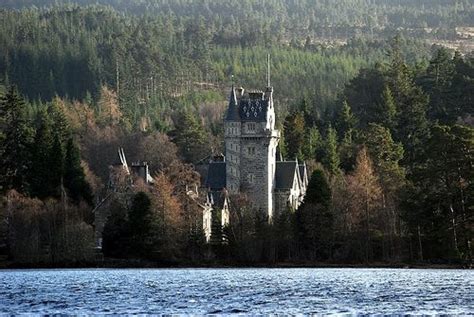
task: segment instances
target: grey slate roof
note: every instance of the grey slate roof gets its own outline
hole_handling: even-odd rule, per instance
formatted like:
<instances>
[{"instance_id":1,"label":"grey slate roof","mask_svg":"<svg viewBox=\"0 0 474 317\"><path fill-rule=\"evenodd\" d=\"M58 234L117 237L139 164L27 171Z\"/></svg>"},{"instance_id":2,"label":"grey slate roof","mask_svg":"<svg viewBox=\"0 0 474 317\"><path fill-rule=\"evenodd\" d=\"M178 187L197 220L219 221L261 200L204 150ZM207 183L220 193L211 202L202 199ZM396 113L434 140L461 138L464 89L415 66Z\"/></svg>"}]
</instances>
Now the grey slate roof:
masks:
<instances>
[{"instance_id":1,"label":"grey slate roof","mask_svg":"<svg viewBox=\"0 0 474 317\"><path fill-rule=\"evenodd\" d=\"M236 96L234 87L232 86L231 92L229 100L229 106L227 111L225 120L228 121L240 121L240 117L238 109L238 104Z\"/></svg>"},{"instance_id":2,"label":"grey slate roof","mask_svg":"<svg viewBox=\"0 0 474 317\"><path fill-rule=\"evenodd\" d=\"M268 100L262 99L241 99L239 103L239 110L242 121L249 121L262 122L266 121L268 104Z\"/></svg>"},{"instance_id":3,"label":"grey slate roof","mask_svg":"<svg viewBox=\"0 0 474 317\"><path fill-rule=\"evenodd\" d=\"M297 172L296 168L298 166L296 161L277 161L276 164L276 189L288 189L292 188L294 179Z\"/></svg>"},{"instance_id":4,"label":"grey slate roof","mask_svg":"<svg viewBox=\"0 0 474 317\"><path fill-rule=\"evenodd\" d=\"M269 100L265 97L265 93L261 91L252 91L248 93L244 96L237 97L236 92L233 86L232 87L229 99L229 103L225 118L226 121L257 122L265 122L267 118L267 111L269 104Z\"/></svg>"},{"instance_id":5,"label":"grey slate roof","mask_svg":"<svg viewBox=\"0 0 474 317\"><path fill-rule=\"evenodd\" d=\"M226 185L226 163L224 162L210 162L209 165L207 177L206 182L206 187L211 189L212 190L222 190Z\"/></svg>"}]
</instances>

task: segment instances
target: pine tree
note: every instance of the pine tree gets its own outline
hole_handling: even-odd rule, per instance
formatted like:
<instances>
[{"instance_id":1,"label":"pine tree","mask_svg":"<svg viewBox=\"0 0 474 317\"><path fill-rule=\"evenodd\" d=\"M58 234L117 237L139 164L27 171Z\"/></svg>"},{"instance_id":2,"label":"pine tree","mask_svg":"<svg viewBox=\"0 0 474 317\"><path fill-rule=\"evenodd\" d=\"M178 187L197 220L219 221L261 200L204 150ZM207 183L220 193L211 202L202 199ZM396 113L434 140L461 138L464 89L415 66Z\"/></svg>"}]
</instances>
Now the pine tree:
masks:
<instances>
[{"instance_id":1,"label":"pine tree","mask_svg":"<svg viewBox=\"0 0 474 317\"><path fill-rule=\"evenodd\" d=\"M340 109L337 114L335 126L340 140L344 139L347 134L352 134L353 130L356 126L357 120L353 114L350 106L347 101L344 101Z\"/></svg>"},{"instance_id":2,"label":"pine tree","mask_svg":"<svg viewBox=\"0 0 474 317\"><path fill-rule=\"evenodd\" d=\"M398 36L392 40L390 53L391 61L388 73L388 81L397 109L397 120L395 130L395 134L396 140L402 142L406 151L405 161L407 165L413 169L415 164L420 161L423 154L423 143L426 142L429 136L429 127L427 118L428 96L415 84L413 75L403 58L401 51L401 38Z\"/></svg>"},{"instance_id":3,"label":"pine tree","mask_svg":"<svg viewBox=\"0 0 474 317\"><path fill-rule=\"evenodd\" d=\"M402 145L393 140L389 129L377 124L371 123L368 127L363 136L364 143L367 147L368 152L373 160L375 170L380 177L381 184L388 193L394 194L396 190L402 186L405 180L405 174L404 170L400 165L404 153Z\"/></svg>"},{"instance_id":4,"label":"pine tree","mask_svg":"<svg viewBox=\"0 0 474 317\"><path fill-rule=\"evenodd\" d=\"M49 171L47 179L49 191L49 195L53 197L60 197L62 194L63 185L64 165L64 153L62 144L58 133L54 133L53 142L50 147L50 151L48 157L47 163Z\"/></svg>"},{"instance_id":5,"label":"pine tree","mask_svg":"<svg viewBox=\"0 0 474 317\"><path fill-rule=\"evenodd\" d=\"M32 197L45 198L50 196L53 194L51 177L57 176L51 174L50 157L52 153L53 138L52 127L52 123L48 114L46 111L42 110L38 115L37 122L37 127L32 148L32 166L29 177L30 177L30 193Z\"/></svg>"},{"instance_id":6,"label":"pine tree","mask_svg":"<svg viewBox=\"0 0 474 317\"><path fill-rule=\"evenodd\" d=\"M320 159L323 165L330 173L332 175L338 174L340 171L339 164L340 166L340 161L338 152L337 148L338 146L337 139L337 135L335 129L330 126L327 131L326 140L325 144L323 157Z\"/></svg>"},{"instance_id":7,"label":"pine tree","mask_svg":"<svg viewBox=\"0 0 474 317\"><path fill-rule=\"evenodd\" d=\"M50 104L48 108L48 114L52 122L52 130L57 133L59 137L62 144L65 144L67 141L71 132L70 126L62 108L61 100L57 96Z\"/></svg>"},{"instance_id":8,"label":"pine tree","mask_svg":"<svg viewBox=\"0 0 474 317\"><path fill-rule=\"evenodd\" d=\"M299 112L293 112L286 117L284 124L285 142L285 147L287 152L288 158L292 159L294 158L298 158L302 159L302 151L304 143L305 133L305 123L304 116Z\"/></svg>"},{"instance_id":9,"label":"pine tree","mask_svg":"<svg viewBox=\"0 0 474 317\"><path fill-rule=\"evenodd\" d=\"M210 151L207 134L200 123L190 111L183 111L178 114L175 123L175 129L171 136L173 140L177 145L183 158L188 162L196 162L206 157Z\"/></svg>"},{"instance_id":10,"label":"pine tree","mask_svg":"<svg viewBox=\"0 0 474 317\"><path fill-rule=\"evenodd\" d=\"M2 125L0 127L3 136L0 148L0 160L2 168L0 174L0 191L6 191L12 189L25 193L28 187L28 182L27 178L31 165L30 149L33 132L26 113L26 106L23 100L18 94L16 88L12 86L5 95L0 99L0 114L3 119Z\"/></svg>"},{"instance_id":11,"label":"pine tree","mask_svg":"<svg viewBox=\"0 0 474 317\"><path fill-rule=\"evenodd\" d=\"M66 149L64 171L64 187L67 189L69 197L76 203L78 203L82 200L86 202L90 205L94 204L93 203L92 198L92 191L89 184L86 182L84 171L81 165L81 162L79 149L74 142L72 138L69 138L66 145Z\"/></svg>"},{"instance_id":12,"label":"pine tree","mask_svg":"<svg viewBox=\"0 0 474 317\"><path fill-rule=\"evenodd\" d=\"M304 251L310 259L327 260L331 255L333 217L330 209L331 203L331 190L323 170L315 170L310 179L304 201L296 213L298 230L300 233L299 237L300 243L303 247Z\"/></svg>"},{"instance_id":13,"label":"pine tree","mask_svg":"<svg viewBox=\"0 0 474 317\"><path fill-rule=\"evenodd\" d=\"M303 155L302 159L305 160L310 160L315 158L316 156L316 150L320 147L322 142L321 137L319 131L316 127L312 127L308 129L307 130L305 136L304 145L302 149L302 153Z\"/></svg>"},{"instance_id":14,"label":"pine tree","mask_svg":"<svg viewBox=\"0 0 474 317\"><path fill-rule=\"evenodd\" d=\"M395 126L395 122L397 114L397 106L394 99L391 91L388 85L385 85L382 95L381 100L380 111L377 111L376 116L379 118L373 123L379 123L386 127L393 130Z\"/></svg>"}]
</instances>

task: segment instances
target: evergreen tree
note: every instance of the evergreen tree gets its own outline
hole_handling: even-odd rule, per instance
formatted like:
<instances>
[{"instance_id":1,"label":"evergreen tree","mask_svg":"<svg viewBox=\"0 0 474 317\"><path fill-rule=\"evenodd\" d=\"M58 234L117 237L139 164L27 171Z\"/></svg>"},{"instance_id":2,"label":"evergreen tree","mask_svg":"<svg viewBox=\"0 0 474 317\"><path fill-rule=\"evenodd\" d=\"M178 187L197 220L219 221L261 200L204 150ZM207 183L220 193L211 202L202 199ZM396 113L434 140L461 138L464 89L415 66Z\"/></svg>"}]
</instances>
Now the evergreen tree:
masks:
<instances>
[{"instance_id":1,"label":"evergreen tree","mask_svg":"<svg viewBox=\"0 0 474 317\"><path fill-rule=\"evenodd\" d=\"M148 238L151 226L151 200L145 192L140 191L134 195L128 215L128 221L130 233L130 244L132 248L132 254L144 256L149 249L150 242Z\"/></svg>"},{"instance_id":2,"label":"evergreen tree","mask_svg":"<svg viewBox=\"0 0 474 317\"><path fill-rule=\"evenodd\" d=\"M397 106L394 99L391 91L388 85L385 85L384 89L382 93L380 109L376 113L377 118L373 123L378 123L390 129L394 129L396 121L397 113Z\"/></svg>"},{"instance_id":3,"label":"evergreen tree","mask_svg":"<svg viewBox=\"0 0 474 317\"><path fill-rule=\"evenodd\" d=\"M388 75L389 88L393 94L393 98L397 106L397 122L395 130L396 140L402 142L407 154L405 157L406 164L411 168L422 158L423 144L427 139L429 135L429 127L426 114L428 103L428 98L421 89L415 84L412 72L404 61L400 46L401 37L397 36L392 40L390 53L391 59Z\"/></svg>"},{"instance_id":4,"label":"evergreen tree","mask_svg":"<svg viewBox=\"0 0 474 317\"><path fill-rule=\"evenodd\" d=\"M57 176L51 174L50 157L52 153L53 138L51 125L52 124L47 112L43 110L38 114L37 123L37 127L32 148L32 166L30 174L30 193L32 197L45 198L50 196L54 193L51 187L52 182L49 178Z\"/></svg>"},{"instance_id":5,"label":"evergreen tree","mask_svg":"<svg viewBox=\"0 0 474 317\"><path fill-rule=\"evenodd\" d=\"M47 179L48 183L47 187L49 188L49 195L53 197L61 197L63 188L64 164L64 153L59 134L54 132L54 136L52 144L50 147L50 152L48 156L47 164L49 170Z\"/></svg>"},{"instance_id":6,"label":"evergreen tree","mask_svg":"<svg viewBox=\"0 0 474 317\"><path fill-rule=\"evenodd\" d=\"M57 133L62 144L65 144L67 141L71 132L71 130L67 119L61 107L61 101L59 98L55 98L50 104L48 108L48 114L52 122L52 130Z\"/></svg>"},{"instance_id":7,"label":"evergreen tree","mask_svg":"<svg viewBox=\"0 0 474 317\"><path fill-rule=\"evenodd\" d=\"M342 105L337 114L336 119L335 127L337 131L340 141L346 137L350 138L356 125L356 119L352 112L352 111L347 101L344 101Z\"/></svg>"},{"instance_id":8,"label":"evergreen tree","mask_svg":"<svg viewBox=\"0 0 474 317\"><path fill-rule=\"evenodd\" d=\"M330 209L331 203L331 190L323 170L315 170L311 176L303 203L297 211L297 222L299 234L300 245L302 245L304 252L310 259L327 260L331 255L333 217Z\"/></svg>"},{"instance_id":9,"label":"evergreen tree","mask_svg":"<svg viewBox=\"0 0 474 317\"><path fill-rule=\"evenodd\" d=\"M188 111L181 111L178 115L175 122L175 129L171 134L172 139L176 143L183 158L188 162L197 162L209 155L210 150L208 140L207 134L200 123L192 113Z\"/></svg>"},{"instance_id":10,"label":"evergreen tree","mask_svg":"<svg viewBox=\"0 0 474 317\"><path fill-rule=\"evenodd\" d=\"M66 145L66 149L64 171L64 187L67 189L69 197L76 203L78 203L82 200L86 202L90 205L94 204L93 203L92 198L92 191L89 184L86 182L84 171L81 165L81 162L79 149L74 142L72 138L69 138Z\"/></svg>"},{"instance_id":11,"label":"evergreen tree","mask_svg":"<svg viewBox=\"0 0 474 317\"><path fill-rule=\"evenodd\" d=\"M320 135L319 131L316 127L312 127L306 130L306 131L303 149L302 150L303 157L301 158L304 160L310 160L315 158L317 149L321 147L322 145L321 135Z\"/></svg>"},{"instance_id":12,"label":"evergreen tree","mask_svg":"<svg viewBox=\"0 0 474 317\"><path fill-rule=\"evenodd\" d=\"M0 114L3 119L2 125L0 127L3 136L0 148L1 165L0 180L0 190L3 191L14 189L20 192L26 192L28 185L27 175L31 167L30 147L31 143L32 133L31 125L28 119L26 111L26 106L23 100L18 94L16 88L12 86L5 95L0 99Z\"/></svg>"},{"instance_id":13,"label":"evergreen tree","mask_svg":"<svg viewBox=\"0 0 474 317\"><path fill-rule=\"evenodd\" d=\"M370 123L363 136L364 143L367 147L368 152L373 161L375 170L380 177L381 184L386 191L392 194L403 185L405 176L404 169L399 164L403 157L403 146L393 140L389 129L374 123Z\"/></svg>"},{"instance_id":14,"label":"evergreen tree","mask_svg":"<svg viewBox=\"0 0 474 317\"><path fill-rule=\"evenodd\" d=\"M304 116L299 112L295 111L287 116L284 123L285 142L285 146L287 153L289 159L297 158L302 159L302 151L304 143L305 133L305 123Z\"/></svg>"},{"instance_id":15,"label":"evergreen tree","mask_svg":"<svg viewBox=\"0 0 474 317\"><path fill-rule=\"evenodd\" d=\"M323 157L320 159L323 165L330 173L332 175L338 174L340 171L339 167L340 163L339 155L337 149L338 145L337 140L337 135L335 129L330 126L327 131L325 146L323 150L324 152Z\"/></svg>"},{"instance_id":16,"label":"evergreen tree","mask_svg":"<svg viewBox=\"0 0 474 317\"><path fill-rule=\"evenodd\" d=\"M130 238L131 234L127 216L127 208L117 200L113 200L109 206L110 214L104 227L103 232L102 250L106 256L119 257L130 257Z\"/></svg>"}]
</instances>

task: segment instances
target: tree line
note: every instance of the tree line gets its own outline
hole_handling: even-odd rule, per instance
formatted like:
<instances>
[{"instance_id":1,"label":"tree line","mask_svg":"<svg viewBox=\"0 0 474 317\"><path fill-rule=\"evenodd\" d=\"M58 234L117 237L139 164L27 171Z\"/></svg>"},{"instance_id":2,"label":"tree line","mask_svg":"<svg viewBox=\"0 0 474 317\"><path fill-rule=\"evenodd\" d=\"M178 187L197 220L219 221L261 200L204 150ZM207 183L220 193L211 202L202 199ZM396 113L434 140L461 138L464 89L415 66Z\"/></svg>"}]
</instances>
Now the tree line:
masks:
<instances>
[{"instance_id":1,"label":"tree line","mask_svg":"<svg viewBox=\"0 0 474 317\"><path fill-rule=\"evenodd\" d=\"M173 2L156 2L156 7L170 6L163 14L138 16L99 6L60 6L48 9L0 10L4 31L0 35L0 87L1 103L0 134L2 213L0 248L17 262L34 263L84 262L93 259L93 211L107 195L110 167L120 146L124 148L129 162L147 161L158 185L148 187L136 181L134 188L128 186L107 205L112 214L104 239L104 252L109 256L147 258L168 263L196 262L263 263L314 261L336 262L469 261L472 236L472 154L473 54L463 54L397 35L391 42L357 37L340 46L319 45L312 36L287 44L285 33L300 39L300 32L282 24L283 34L268 25L248 31L246 27L265 22L263 17L252 25L236 13L233 24L222 23L228 15L207 19L188 16L183 7L195 6L198 13L205 6L232 7L232 1L215 3ZM272 76L278 115L277 124L282 132L281 151L286 158L305 160L313 173L304 204L297 210L288 210L269 223L243 196L231 197L231 227L223 228L215 221L210 245L206 245L198 223L199 210L187 192L200 184L200 165L212 153L223 152L223 119L231 74L243 87L258 88L265 82L265 62L268 51L272 57ZM459 1L456 8L469 13L467 3ZM235 12L259 6L252 1ZM306 8L307 2L299 2L296 7ZM268 7L284 5L277 0ZM323 6L331 7L333 3L319 2ZM442 6L433 2L430 10Z\"/></svg>"}]
</instances>

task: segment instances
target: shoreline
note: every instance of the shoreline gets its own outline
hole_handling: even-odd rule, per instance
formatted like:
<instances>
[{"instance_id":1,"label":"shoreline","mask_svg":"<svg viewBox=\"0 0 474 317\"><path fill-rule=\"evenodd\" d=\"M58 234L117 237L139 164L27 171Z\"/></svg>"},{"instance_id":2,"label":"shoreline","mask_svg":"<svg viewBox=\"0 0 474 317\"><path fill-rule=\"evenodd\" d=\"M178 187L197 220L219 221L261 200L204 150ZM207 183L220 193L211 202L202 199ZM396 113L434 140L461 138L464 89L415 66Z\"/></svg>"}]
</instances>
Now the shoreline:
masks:
<instances>
[{"instance_id":1,"label":"shoreline","mask_svg":"<svg viewBox=\"0 0 474 317\"><path fill-rule=\"evenodd\" d=\"M372 263L367 264L361 263L332 263L314 262L274 263L270 264L266 263L257 264L251 263L244 264L240 263L160 263L143 260L106 259L100 262L79 263L37 264L22 264L11 262L0 262L0 270L49 269L280 269L332 269L338 268L345 269L443 269L464 269L468 270L474 268L466 264L440 263Z\"/></svg>"}]
</instances>

